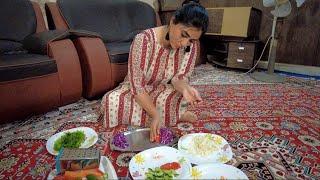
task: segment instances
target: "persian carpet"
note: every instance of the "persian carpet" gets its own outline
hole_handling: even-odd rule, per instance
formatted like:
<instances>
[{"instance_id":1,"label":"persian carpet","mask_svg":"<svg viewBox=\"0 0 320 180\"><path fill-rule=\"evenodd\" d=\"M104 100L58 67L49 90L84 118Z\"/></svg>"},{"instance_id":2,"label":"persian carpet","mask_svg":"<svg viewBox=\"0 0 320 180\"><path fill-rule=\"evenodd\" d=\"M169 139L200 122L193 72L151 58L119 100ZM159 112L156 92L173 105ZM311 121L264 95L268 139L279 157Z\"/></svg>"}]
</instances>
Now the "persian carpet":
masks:
<instances>
[{"instance_id":1,"label":"persian carpet","mask_svg":"<svg viewBox=\"0 0 320 180\"><path fill-rule=\"evenodd\" d=\"M231 145L234 155L232 160L228 162L246 173L250 179L320 179L320 81L306 80L288 76L285 84L259 84L246 75L230 71L221 70L205 65L197 68L190 82L200 91L205 102L197 107L189 109L197 114L200 120L195 123L180 123L173 128L178 135L196 132L209 132L223 136ZM101 101L88 101L83 99L76 103L62 107L56 110L42 115L34 116L23 121L0 125L0 179L46 179L49 172L53 169L55 164L54 157L47 152L45 145L48 138L58 132L75 127L86 126L95 129L99 135L99 139L95 146L101 150L112 162L119 177L125 180L129 162L134 153L122 153L111 151L109 147L109 139L115 133L128 130L127 126L119 126L109 130L104 129L98 113Z\"/></svg>"}]
</instances>

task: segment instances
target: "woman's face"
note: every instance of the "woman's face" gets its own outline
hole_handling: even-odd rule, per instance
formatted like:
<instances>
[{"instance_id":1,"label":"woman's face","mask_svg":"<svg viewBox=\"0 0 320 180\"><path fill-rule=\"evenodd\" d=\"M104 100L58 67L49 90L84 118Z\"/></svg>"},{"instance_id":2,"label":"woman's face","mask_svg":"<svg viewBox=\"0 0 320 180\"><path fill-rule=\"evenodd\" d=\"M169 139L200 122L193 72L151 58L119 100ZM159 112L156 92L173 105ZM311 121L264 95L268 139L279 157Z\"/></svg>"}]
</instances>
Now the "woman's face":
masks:
<instances>
[{"instance_id":1,"label":"woman's face","mask_svg":"<svg viewBox=\"0 0 320 180\"><path fill-rule=\"evenodd\" d=\"M173 49L178 49L178 48L190 46L192 42L198 40L200 37L202 33L202 32L199 28L186 26L180 23L176 24L173 23L171 19L169 34L169 38L170 44Z\"/></svg>"}]
</instances>

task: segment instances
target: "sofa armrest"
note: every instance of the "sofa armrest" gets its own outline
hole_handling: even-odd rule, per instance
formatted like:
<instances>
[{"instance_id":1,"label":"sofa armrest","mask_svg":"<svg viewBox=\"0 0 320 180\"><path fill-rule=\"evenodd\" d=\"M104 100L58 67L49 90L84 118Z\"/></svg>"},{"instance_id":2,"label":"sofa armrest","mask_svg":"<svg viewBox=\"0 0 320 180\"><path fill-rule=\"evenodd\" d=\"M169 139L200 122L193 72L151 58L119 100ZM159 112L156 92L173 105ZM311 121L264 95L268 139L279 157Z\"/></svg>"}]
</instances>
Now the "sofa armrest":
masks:
<instances>
[{"instance_id":1,"label":"sofa armrest","mask_svg":"<svg viewBox=\"0 0 320 180\"><path fill-rule=\"evenodd\" d=\"M46 31L38 33L33 34L26 37L23 41L23 47L31 53L40 54L46 55L48 53L47 48L48 44L51 42L60 40L65 39L74 39L78 37L94 37L101 38L101 36L97 33L84 30L49 30L51 31Z\"/></svg>"},{"instance_id":2,"label":"sofa armrest","mask_svg":"<svg viewBox=\"0 0 320 180\"><path fill-rule=\"evenodd\" d=\"M112 76L110 60L105 46L102 40L98 38L86 37L81 37L74 40L73 42L77 50L79 57L82 71L83 83L83 96L90 99L104 94L107 91L113 88L114 84Z\"/></svg>"},{"instance_id":3,"label":"sofa armrest","mask_svg":"<svg viewBox=\"0 0 320 180\"><path fill-rule=\"evenodd\" d=\"M31 53L47 55L47 47L48 43L52 42L52 41L64 39L69 36L69 34L68 30L53 30L51 31L46 31L39 33L33 34L26 37L23 41L23 47Z\"/></svg>"},{"instance_id":4,"label":"sofa armrest","mask_svg":"<svg viewBox=\"0 0 320 180\"><path fill-rule=\"evenodd\" d=\"M101 38L103 37L99 34L95 32L85 30L77 29L70 29L69 31L69 35L71 38L72 39L80 37L88 37L97 38Z\"/></svg>"},{"instance_id":5,"label":"sofa armrest","mask_svg":"<svg viewBox=\"0 0 320 180\"><path fill-rule=\"evenodd\" d=\"M60 12L56 2L46 2L45 5L45 11L47 18L48 26L50 30L58 29L61 30L65 30L69 29L68 25L62 16Z\"/></svg>"},{"instance_id":6,"label":"sofa armrest","mask_svg":"<svg viewBox=\"0 0 320 180\"><path fill-rule=\"evenodd\" d=\"M48 43L48 56L56 61L58 69L58 73L61 91L60 92L61 104L64 105L72 103L80 99L82 92L82 81L81 68L78 55L75 47L73 43L70 39L64 39Z\"/></svg>"}]
</instances>

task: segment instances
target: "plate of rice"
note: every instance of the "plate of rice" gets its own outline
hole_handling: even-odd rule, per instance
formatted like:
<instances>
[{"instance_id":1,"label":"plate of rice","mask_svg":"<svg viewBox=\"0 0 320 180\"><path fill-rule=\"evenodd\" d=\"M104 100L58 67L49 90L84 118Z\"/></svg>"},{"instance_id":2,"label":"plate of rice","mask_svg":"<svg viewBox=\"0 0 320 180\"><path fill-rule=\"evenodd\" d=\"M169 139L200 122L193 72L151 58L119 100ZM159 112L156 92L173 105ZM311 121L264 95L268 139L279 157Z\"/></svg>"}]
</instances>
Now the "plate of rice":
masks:
<instances>
[{"instance_id":1,"label":"plate of rice","mask_svg":"<svg viewBox=\"0 0 320 180\"><path fill-rule=\"evenodd\" d=\"M189 159L192 164L197 164L197 165L201 164L212 163L225 163L232 159L233 154L230 146L226 140L222 137L218 135L214 134L206 133L194 133L192 134L188 134L181 137L178 142L178 149L185 157Z\"/></svg>"}]
</instances>

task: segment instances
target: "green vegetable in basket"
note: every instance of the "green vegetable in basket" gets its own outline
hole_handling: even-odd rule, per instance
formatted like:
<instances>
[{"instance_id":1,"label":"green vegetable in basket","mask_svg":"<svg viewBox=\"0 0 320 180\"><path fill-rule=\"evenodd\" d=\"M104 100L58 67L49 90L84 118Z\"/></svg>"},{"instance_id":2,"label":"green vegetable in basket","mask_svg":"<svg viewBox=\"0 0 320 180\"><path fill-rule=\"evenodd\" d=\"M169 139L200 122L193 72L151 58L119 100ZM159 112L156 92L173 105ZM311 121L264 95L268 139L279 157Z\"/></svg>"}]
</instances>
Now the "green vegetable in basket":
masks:
<instances>
[{"instance_id":1,"label":"green vegetable in basket","mask_svg":"<svg viewBox=\"0 0 320 180\"><path fill-rule=\"evenodd\" d=\"M58 139L55 141L54 145L54 149L55 151L59 151L62 147L69 148L79 148L83 142L84 142L86 137L83 131L77 131L73 132L68 132L63 135Z\"/></svg>"},{"instance_id":2,"label":"green vegetable in basket","mask_svg":"<svg viewBox=\"0 0 320 180\"><path fill-rule=\"evenodd\" d=\"M149 168L145 175L146 175L146 179L149 180L155 180L159 179L164 180L172 180L173 178L178 176L179 174L174 170L163 170L158 167L153 170L154 169Z\"/></svg>"}]
</instances>

